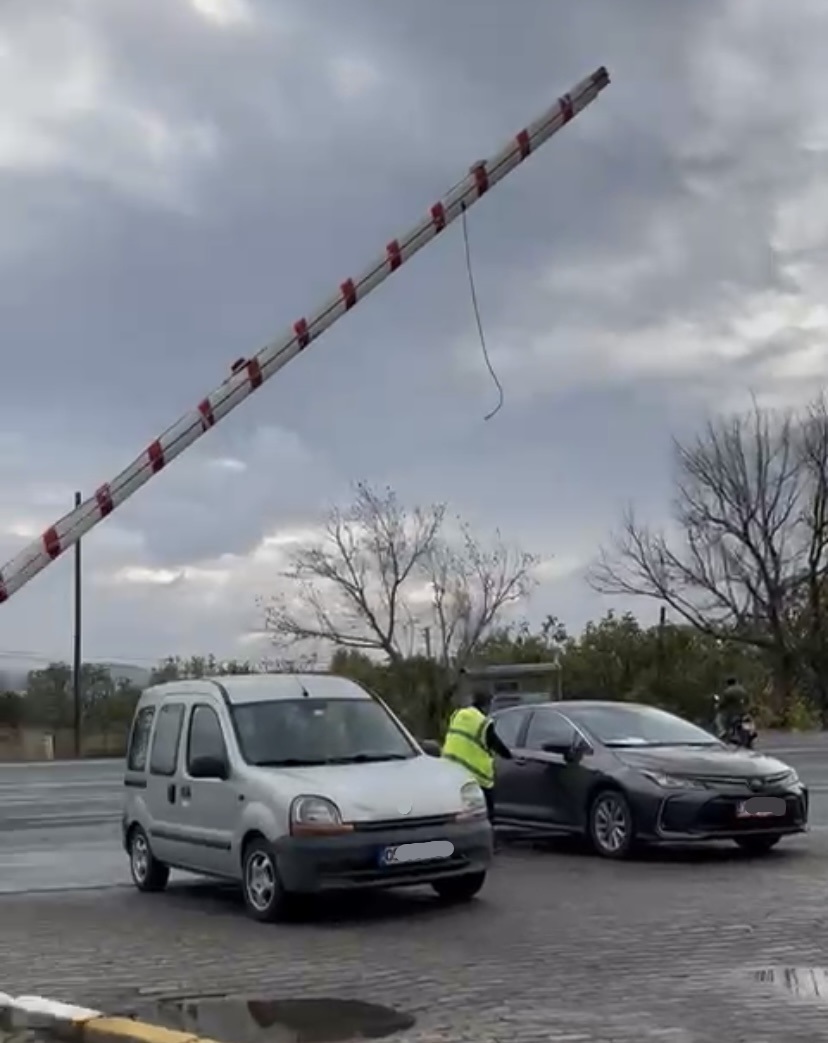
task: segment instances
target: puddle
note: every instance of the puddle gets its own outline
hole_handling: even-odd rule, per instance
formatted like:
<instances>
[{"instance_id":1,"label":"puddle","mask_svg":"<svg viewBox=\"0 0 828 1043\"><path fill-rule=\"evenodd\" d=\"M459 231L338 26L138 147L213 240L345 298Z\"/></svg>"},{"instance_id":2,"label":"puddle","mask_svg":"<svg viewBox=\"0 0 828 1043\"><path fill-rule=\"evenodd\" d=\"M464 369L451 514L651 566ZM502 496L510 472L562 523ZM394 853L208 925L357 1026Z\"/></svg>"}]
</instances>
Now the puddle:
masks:
<instances>
[{"instance_id":1,"label":"puddle","mask_svg":"<svg viewBox=\"0 0 828 1043\"><path fill-rule=\"evenodd\" d=\"M758 984L768 986L788 995L790 999L828 1004L828 971L820 967L772 967L754 971L753 978Z\"/></svg>"},{"instance_id":2,"label":"puddle","mask_svg":"<svg viewBox=\"0 0 828 1043\"><path fill-rule=\"evenodd\" d=\"M234 999L212 997L177 1001L167 1000L129 1011L131 1016L225 1043L334 1043L362 1039L379 1039L411 1028L415 1022L414 1016L387 1007L359 1001L327 998L313 999L290 999L278 1001Z\"/></svg>"}]
</instances>

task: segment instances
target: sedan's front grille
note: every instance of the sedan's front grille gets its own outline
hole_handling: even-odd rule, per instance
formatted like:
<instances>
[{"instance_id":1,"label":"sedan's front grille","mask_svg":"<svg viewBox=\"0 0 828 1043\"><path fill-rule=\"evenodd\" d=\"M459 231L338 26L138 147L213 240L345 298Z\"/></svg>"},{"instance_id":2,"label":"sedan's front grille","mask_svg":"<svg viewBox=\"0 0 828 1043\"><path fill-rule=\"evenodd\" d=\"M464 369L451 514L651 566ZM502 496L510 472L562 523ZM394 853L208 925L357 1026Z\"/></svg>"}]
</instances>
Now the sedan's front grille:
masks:
<instances>
[{"instance_id":1,"label":"sedan's front grille","mask_svg":"<svg viewBox=\"0 0 828 1043\"><path fill-rule=\"evenodd\" d=\"M754 792L755 786L750 784L756 780L740 776L716 776L694 775L691 780L711 790L724 791L742 790L746 792ZM791 771L786 771L762 777L758 780L761 784L759 789L765 792L778 786L791 776Z\"/></svg>"},{"instance_id":2,"label":"sedan's front grille","mask_svg":"<svg viewBox=\"0 0 828 1043\"><path fill-rule=\"evenodd\" d=\"M804 824L805 816L804 806L798 798L791 797L786 800L785 814L781 816L771 816L760 818L738 818L737 813L738 802L730 801L723 798L716 798L705 805L700 814L698 824L703 830L750 831L765 829L771 830Z\"/></svg>"},{"instance_id":3,"label":"sedan's front grille","mask_svg":"<svg viewBox=\"0 0 828 1043\"><path fill-rule=\"evenodd\" d=\"M804 826L807 820L807 802L803 797L789 796L785 799L786 807L784 815L755 818L740 818L737 813L741 799L715 796L701 805L686 801L679 797L673 797L666 800L661 812L660 827L666 833L691 835L695 833L734 835L738 833L795 828Z\"/></svg>"}]
</instances>

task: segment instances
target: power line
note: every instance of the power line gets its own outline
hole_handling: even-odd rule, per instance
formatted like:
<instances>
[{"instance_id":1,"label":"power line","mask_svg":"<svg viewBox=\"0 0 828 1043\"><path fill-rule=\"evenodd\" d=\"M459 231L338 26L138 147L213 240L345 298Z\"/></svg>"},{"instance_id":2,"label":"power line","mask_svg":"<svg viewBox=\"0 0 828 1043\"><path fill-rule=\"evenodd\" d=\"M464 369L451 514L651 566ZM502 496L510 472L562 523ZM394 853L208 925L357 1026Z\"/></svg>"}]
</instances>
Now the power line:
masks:
<instances>
[{"instance_id":1,"label":"power line","mask_svg":"<svg viewBox=\"0 0 828 1043\"><path fill-rule=\"evenodd\" d=\"M169 659L207 658L208 654L201 654L197 653L185 656L178 656L167 653L167 654L154 657L110 654L92 656L84 659L85 662L114 662L125 665L138 665L145 664L158 665ZM68 661L64 656L26 650L5 649L0 651L0 659L12 659L16 658L48 663L64 662ZM217 659L229 659L234 657L224 657L216 656Z\"/></svg>"}]
</instances>

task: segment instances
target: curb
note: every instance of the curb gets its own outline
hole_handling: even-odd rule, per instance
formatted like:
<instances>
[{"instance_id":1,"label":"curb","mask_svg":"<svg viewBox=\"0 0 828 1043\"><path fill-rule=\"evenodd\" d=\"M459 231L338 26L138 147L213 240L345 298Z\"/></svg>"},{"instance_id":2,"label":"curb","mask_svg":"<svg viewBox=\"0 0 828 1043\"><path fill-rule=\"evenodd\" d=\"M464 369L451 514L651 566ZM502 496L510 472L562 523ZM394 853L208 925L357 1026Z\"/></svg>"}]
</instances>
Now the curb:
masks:
<instances>
[{"instance_id":1,"label":"curb","mask_svg":"<svg viewBox=\"0 0 828 1043\"><path fill-rule=\"evenodd\" d=\"M124 1017L111 1017L99 1011L35 996L12 997L0 991L0 1041L4 1032L41 1031L68 1043L217 1043L207 1038Z\"/></svg>"}]
</instances>

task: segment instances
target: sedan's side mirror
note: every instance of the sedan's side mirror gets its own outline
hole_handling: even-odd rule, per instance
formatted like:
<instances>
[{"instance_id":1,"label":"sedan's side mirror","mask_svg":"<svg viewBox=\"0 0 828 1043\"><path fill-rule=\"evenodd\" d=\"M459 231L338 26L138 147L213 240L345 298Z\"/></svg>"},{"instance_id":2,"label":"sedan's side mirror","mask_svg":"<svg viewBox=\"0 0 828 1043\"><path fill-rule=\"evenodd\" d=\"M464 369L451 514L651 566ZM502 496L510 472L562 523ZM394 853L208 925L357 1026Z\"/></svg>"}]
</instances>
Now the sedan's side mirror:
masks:
<instances>
[{"instance_id":1,"label":"sedan's side mirror","mask_svg":"<svg viewBox=\"0 0 828 1043\"><path fill-rule=\"evenodd\" d=\"M541 748L543 752L557 754L566 757L568 753L572 750L572 745L568 743L563 744L559 742L549 741L542 744Z\"/></svg>"},{"instance_id":2,"label":"sedan's side mirror","mask_svg":"<svg viewBox=\"0 0 828 1043\"><path fill-rule=\"evenodd\" d=\"M420 741L420 746L424 753L433 757L441 757L441 747L439 743L432 739L425 739Z\"/></svg>"},{"instance_id":3,"label":"sedan's side mirror","mask_svg":"<svg viewBox=\"0 0 828 1043\"><path fill-rule=\"evenodd\" d=\"M211 755L195 757L189 767L189 773L192 778L205 779L216 779L224 781L229 778L229 766L224 758Z\"/></svg>"},{"instance_id":4,"label":"sedan's side mirror","mask_svg":"<svg viewBox=\"0 0 828 1043\"><path fill-rule=\"evenodd\" d=\"M574 738L572 743L564 754L564 758L567 763L579 763L585 755L592 752L592 748L587 741L579 735Z\"/></svg>"},{"instance_id":5,"label":"sedan's side mirror","mask_svg":"<svg viewBox=\"0 0 828 1043\"><path fill-rule=\"evenodd\" d=\"M544 752L557 754L563 757L566 763L578 763L584 755L590 748L578 735L569 743L551 742L543 743L541 748Z\"/></svg>"}]
</instances>

